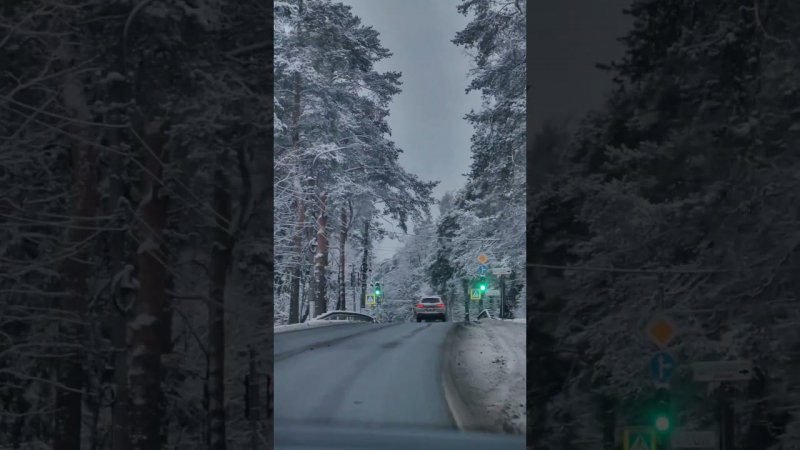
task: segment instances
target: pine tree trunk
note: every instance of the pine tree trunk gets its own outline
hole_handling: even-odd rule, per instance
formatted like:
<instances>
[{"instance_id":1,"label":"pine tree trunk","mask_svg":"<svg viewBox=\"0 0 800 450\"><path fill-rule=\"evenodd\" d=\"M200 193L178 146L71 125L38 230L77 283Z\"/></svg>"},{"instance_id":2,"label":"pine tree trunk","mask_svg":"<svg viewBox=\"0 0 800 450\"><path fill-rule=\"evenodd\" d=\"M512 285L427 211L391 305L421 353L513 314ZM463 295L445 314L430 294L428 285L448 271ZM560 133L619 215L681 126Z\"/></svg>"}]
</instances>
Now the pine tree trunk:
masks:
<instances>
[{"instance_id":1,"label":"pine tree trunk","mask_svg":"<svg viewBox=\"0 0 800 450\"><path fill-rule=\"evenodd\" d=\"M128 325L130 336L129 388L131 407L129 412L131 449L136 450L160 450L161 429L160 404L162 399L161 384L161 358L163 351L162 328L160 323L166 307L167 259L162 244L164 231L167 221L168 198L161 188L163 180L163 168L159 160L166 162L168 156L164 148L165 137L161 122L151 122L145 130L145 140L158 159L146 150L148 171L144 173L144 196L139 206L140 221L144 224L139 229L140 243L138 254L138 270L139 288L133 308L132 320Z\"/></svg>"},{"instance_id":2,"label":"pine tree trunk","mask_svg":"<svg viewBox=\"0 0 800 450\"><path fill-rule=\"evenodd\" d=\"M259 448L259 441L258 437L259 431L260 413L260 402L259 377L257 369L256 356L255 349L251 346L249 349L249 379L250 385L248 391L249 398L248 403L250 406L248 417L250 429L250 448L255 449Z\"/></svg>"},{"instance_id":3,"label":"pine tree trunk","mask_svg":"<svg viewBox=\"0 0 800 450\"><path fill-rule=\"evenodd\" d=\"M128 357L126 337L126 328L127 316L120 313L114 318L112 333L112 343L114 350L114 380L116 397L112 409L112 450L129 450L130 446L128 422L128 410L130 405L128 387Z\"/></svg>"},{"instance_id":4,"label":"pine tree trunk","mask_svg":"<svg viewBox=\"0 0 800 450\"><path fill-rule=\"evenodd\" d=\"M305 226L305 212L303 195L302 191L303 187L300 179L301 173L297 173L294 177L293 188L294 186L294 205L297 221L294 238L295 261L296 261L292 276L290 295L289 324L298 323L300 314L299 306L300 292L300 281L303 263L303 234ZM292 122L292 148L295 153L299 152L299 143L300 135L299 130L301 99L301 82L299 74L295 74L293 82L294 84ZM302 1L300 9L302 10Z\"/></svg>"},{"instance_id":5,"label":"pine tree trunk","mask_svg":"<svg viewBox=\"0 0 800 450\"><path fill-rule=\"evenodd\" d=\"M222 151L217 159L214 180L213 207L217 217L211 254L211 278L209 312L209 344L210 365L208 382L209 402L209 450L225 450L226 444L224 389L225 367L225 321L224 310L226 281L232 254L232 240L230 235L231 203L230 184L227 172L227 157Z\"/></svg>"},{"instance_id":6,"label":"pine tree trunk","mask_svg":"<svg viewBox=\"0 0 800 450\"><path fill-rule=\"evenodd\" d=\"M129 394L128 389L128 361L126 324L129 318L127 312L114 306L111 313L111 337L113 352L113 381L115 393L115 400L112 406L112 450L130 450L128 423ZM123 214L118 209L119 201L122 197L122 166L120 154L114 153L109 156L111 163L109 202L107 209L109 215ZM125 265L124 246L126 236L124 231L110 231L110 236L108 240L111 265L113 275L121 273ZM128 303L127 293L122 292L117 285L111 295L120 296L119 302L124 305ZM110 139L111 145L116 146L120 144L120 137L117 129L112 129ZM123 217L117 217L114 225L121 225L124 221Z\"/></svg>"},{"instance_id":7,"label":"pine tree trunk","mask_svg":"<svg viewBox=\"0 0 800 450\"><path fill-rule=\"evenodd\" d=\"M313 242L313 244L304 255L304 262L306 270L303 273L303 281L307 281L307 285L304 285L302 300L305 307L305 319L317 317L315 312L316 304L315 300L316 290L316 280L314 272L314 263L316 251L316 240L315 236L316 230L312 227L307 227L305 234L305 242Z\"/></svg>"},{"instance_id":8,"label":"pine tree trunk","mask_svg":"<svg viewBox=\"0 0 800 450\"><path fill-rule=\"evenodd\" d=\"M129 318L128 312L115 306L112 310L112 336L115 400L112 406L112 437L112 450L130 450L128 422L129 395L128 390L128 361L126 324ZM123 196L123 186L124 168L121 155L117 152L110 153L109 193L108 214L116 216L115 225L122 225L126 222L119 204ZM111 231L108 241L112 275L121 273L125 265L125 251L126 231ZM121 105L131 98L127 80L113 80L109 86L110 97L116 103ZM122 139L121 130L112 127L108 132L110 146L119 149ZM120 51L116 65L117 72L127 74L124 51L120 41ZM114 111L109 115L112 123L121 124L127 121L122 109ZM117 288L111 294L120 296L121 303L127 305L129 292L124 293Z\"/></svg>"},{"instance_id":9,"label":"pine tree trunk","mask_svg":"<svg viewBox=\"0 0 800 450\"><path fill-rule=\"evenodd\" d=\"M66 260L61 270L65 287L69 294L64 305L65 309L75 314L82 319L85 315L89 293L86 279L90 272L90 252L86 241L92 237L94 223L90 218L96 215L98 203L97 180L97 153L94 147L78 142L72 143L73 191L75 195L74 216L82 218L76 221L80 228L72 228L68 233L69 246L76 246L80 249L73 257ZM60 382L67 389L58 389L56 396L56 438L54 444L54 450L80 450L81 439L82 393L84 375L83 364L85 357L83 351L77 350L63 357L58 377ZM92 119L86 100L82 83L75 74L65 75L64 90L64 102L66 109L74 114L80 120L88 121ZM59 324L59 329L63 342L79 345L83 344L84 329L78 324ZM75 135L82 136L87 133L82 128L75 126L73 131Z\"/></svg>"},{"instance_id":10,"label":"pine tree trunk","mask_svg":"<svg viewBox=\"0 0 800 450\"><path fill-rule=\"evenodd\" d=\"M367 273L369 265L369 220L365 220L364 223L363 249L363 253L361 269L361 291L360 306L361 310L364 310L366 306L365 301L366 301L367 285Z\"/></svg>"},{"instance_id":11,"label":"pine tree trunk","mask_svg":"<svg viewBox=\"0 0 800 450\"><path fill-rule=\"evenodd\" d=\"M327 193L323 193L320 197L320 209L317 224L317 233L316 237L317 247L314 259L315 299L315 315L323 314L327 311L326 292L326 278L328 259L327 210Z\"/></svg>"},{"instance_id":12,"label":"pine tree trunk","mask_svg":"<svg viewBox=\"0 0 800 450\"><path fill-rule=\"evenodd\" d=\"M345 258L346 243L348 236L348 227L346 223L348 219L347 211L342 207L340 217L340 225L341 229L339 247L339 294L337 308L339 310L346 310L346 275L345 271L346 257Z\"/></svg>"},{"instance_id":13,"label":"pine tree trunk","mask_svg":"<svg viewBox=\"0 0 800 450\"><path fill-rule=\"evenodd\" d=\"M173 352L172 337L172 324L173 318L172 297L167 294L165 300L165 307L161 318L159 322L162 353L162 357ZM173 417L167 414L167 405L163 398L162 392L162 400L159 404L159 417L163 418L160 422L161 436L161 442L166 444L169 440L170 421ZM174 292L174 278L172 273L166 272L165 288L166 292ZM161 380L162 386L166 386L168 378L172 371L173 367L167 367L166 370L162 370L162 375Z\"/></svg>"}]
</instances>

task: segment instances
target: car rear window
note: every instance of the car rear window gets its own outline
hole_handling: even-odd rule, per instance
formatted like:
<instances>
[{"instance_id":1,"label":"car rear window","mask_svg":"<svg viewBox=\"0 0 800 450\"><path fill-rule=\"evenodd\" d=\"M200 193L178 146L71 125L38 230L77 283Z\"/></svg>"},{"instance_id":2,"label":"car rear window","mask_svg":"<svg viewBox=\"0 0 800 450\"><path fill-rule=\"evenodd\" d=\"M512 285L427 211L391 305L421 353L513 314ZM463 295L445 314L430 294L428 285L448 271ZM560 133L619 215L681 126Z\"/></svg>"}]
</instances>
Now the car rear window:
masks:
<instances>
[{"instance_id":1,"label":"car rear window","mask_svg":"<svg viewBox=\"0 0 800 450\"><path fill-rule=\"evenodd\" d=\"M422 303L440 303L442 299L438 298L423 298L422 301Z\"/></svg>"}]
</instances>

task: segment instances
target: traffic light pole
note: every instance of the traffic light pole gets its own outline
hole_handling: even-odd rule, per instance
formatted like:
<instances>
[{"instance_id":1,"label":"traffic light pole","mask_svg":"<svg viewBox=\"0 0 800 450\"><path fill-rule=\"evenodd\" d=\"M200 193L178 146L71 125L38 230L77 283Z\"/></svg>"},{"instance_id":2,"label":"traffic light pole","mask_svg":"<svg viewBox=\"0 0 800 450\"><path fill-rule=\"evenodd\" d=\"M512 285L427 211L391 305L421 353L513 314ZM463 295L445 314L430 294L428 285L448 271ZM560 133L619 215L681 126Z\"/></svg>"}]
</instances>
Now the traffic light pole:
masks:
<instances>
[{"instance_id":1,"label":"traffic light pole","mask_svg":"<svg viewBox=\"0 0 800 450\"><path fill-rule=\"evenodd\" d=\"M500 318L505 320L505 276L501 275L500 278L500 286L501 290L500 303Z\"/></svg>"}]
</instances>

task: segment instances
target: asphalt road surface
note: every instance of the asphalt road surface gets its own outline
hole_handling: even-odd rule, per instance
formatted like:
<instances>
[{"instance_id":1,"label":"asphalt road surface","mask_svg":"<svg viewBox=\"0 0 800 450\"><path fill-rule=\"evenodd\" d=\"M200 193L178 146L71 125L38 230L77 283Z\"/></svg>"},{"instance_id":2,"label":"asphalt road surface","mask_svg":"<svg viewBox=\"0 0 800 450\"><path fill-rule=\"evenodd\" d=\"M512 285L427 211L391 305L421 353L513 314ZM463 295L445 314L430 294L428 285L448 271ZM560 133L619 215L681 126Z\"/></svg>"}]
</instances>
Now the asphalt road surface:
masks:
<instances>
[{"instance_id":1,"label":"asphalt road surface","mask_svg":"<svg viewBox=\"0 0 800 450\"><path fill-rule=\"evenodd\" d=\"M308 423L395 426L456 429L455 423L444 396L442 385L442 366L445 338L453 323L428 323L366 324L349 324L280 333L275 335L275 420Z\"/></svg>"}]
</instances>

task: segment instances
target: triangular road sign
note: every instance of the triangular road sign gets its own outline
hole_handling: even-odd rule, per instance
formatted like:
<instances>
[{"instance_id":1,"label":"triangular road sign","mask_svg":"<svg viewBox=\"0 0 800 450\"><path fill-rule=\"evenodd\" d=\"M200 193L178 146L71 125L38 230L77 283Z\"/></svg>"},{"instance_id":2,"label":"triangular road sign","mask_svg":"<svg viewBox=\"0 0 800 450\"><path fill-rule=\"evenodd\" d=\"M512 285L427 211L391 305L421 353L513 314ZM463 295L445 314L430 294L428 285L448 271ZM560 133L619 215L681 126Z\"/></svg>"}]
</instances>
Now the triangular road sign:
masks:
<instances>
[{"instance_id":1,"label":"triangular road sign","mask_svg":"<svg viewBox=\"0 0 800 450\"><path fill-rule=\"evenodd\" d=\"M631 446L631 450L652 450L647 445L641 435L639 435L634 442L632 448Z\"/></svg>"},{"instance_id":2,"label":"triangular road sign","mask_svg":"<svg viewBox=\"0 0 800 450\"><path fill-rule=\"evenodd\" d=\"M655 450L655 434L652 429L643 427L627 427L624 431L624 439L623 446L624 450Z\"/></svg>"}]
</instances>

